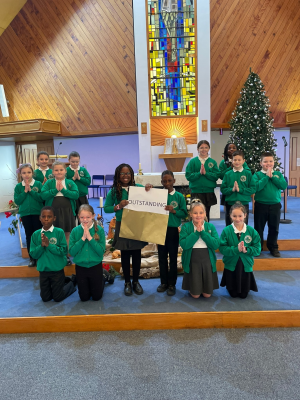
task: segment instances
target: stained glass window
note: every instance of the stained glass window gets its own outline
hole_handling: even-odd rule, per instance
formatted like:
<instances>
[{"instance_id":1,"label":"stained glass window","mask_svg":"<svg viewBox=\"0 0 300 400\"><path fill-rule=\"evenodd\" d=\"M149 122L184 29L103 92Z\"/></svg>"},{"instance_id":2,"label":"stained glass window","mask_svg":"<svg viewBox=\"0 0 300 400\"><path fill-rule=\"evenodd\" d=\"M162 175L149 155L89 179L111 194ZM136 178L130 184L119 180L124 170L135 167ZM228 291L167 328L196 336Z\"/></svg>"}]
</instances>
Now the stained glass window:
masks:
<instances>
[{"instance_id":1,"label":"stained glass window","mask_svg":"<svg viewBox=\"0 0 300 400\"><path fill-rule=\"evenodd\" d=\"M194 0L147 0L148 6L148 26L149 54L151 114L152 117L165 116L185 116L197 114L196 103L196 55L195 32Z\"/></svg>"}]
</instances>

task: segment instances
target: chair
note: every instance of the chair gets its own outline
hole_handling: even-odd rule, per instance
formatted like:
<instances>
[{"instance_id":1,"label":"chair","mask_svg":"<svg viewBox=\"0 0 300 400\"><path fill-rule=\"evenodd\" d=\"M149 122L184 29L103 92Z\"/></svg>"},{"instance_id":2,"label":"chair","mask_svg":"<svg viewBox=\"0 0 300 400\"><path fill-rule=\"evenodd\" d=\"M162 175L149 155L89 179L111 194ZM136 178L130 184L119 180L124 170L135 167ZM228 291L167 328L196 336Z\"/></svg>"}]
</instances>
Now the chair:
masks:
<instances>
[{"instance_id":1,"label":"chair","mask_svg":"<svg viewBox=\"0 0 300 400\"><path fill-rule=\"evenodd\" d=\"M97 195L99 198L98 193L98 189L100 188L101 184L95 184L95 181L102 181L102 183L103 185L105 180L104 175L92 175L92 184L88 186L88 189L91 188L93 189L93 199L94 197L94 190L96 187L97 191ZM89 191L88 193L88 199L89 197ZM101 188L100 190L100 195L101 193Z\"/></svg>"},{"instance_id":2,"label":"chair","mask_svg":"<svg viewBox=\"0 0 300 400\"><path fill-rule=\"evenodd\" d=\"M295 198L297 195L297 185L288 185L287 188L287 197L289 194L289 190L295 190ZM284 177L287 183L288 183L288 181L287 177Z\"/></svg>"},{"instance_id":3,"label":"chair","mask_svg":"<svg viewBox=\"0 0 300 400\"><path fill-rule=\"evenodd\" d=\"M106 198L107 194L113 183L114 179L114 175L105 175L105 185L102 186L102 187L104 190L104 198ZM108 182L111 182L111 184L108 184Z\"/></svg>"}]
</instances>

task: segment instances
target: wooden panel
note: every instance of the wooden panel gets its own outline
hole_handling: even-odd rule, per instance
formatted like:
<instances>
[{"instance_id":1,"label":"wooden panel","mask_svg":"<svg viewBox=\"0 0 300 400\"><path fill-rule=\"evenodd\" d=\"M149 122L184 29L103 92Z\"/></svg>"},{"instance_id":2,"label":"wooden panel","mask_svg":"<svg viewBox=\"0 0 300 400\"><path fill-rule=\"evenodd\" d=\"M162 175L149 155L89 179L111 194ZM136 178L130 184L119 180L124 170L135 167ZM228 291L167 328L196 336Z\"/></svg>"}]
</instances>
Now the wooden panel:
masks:
<instances>
[{"instance_id":1,"label":"wooden panel","mask_svg":"<svg viewBox=\"0 0 300 400\"><path fill-rule=\"evenodd\" d=\"M266 88L266 94L270 99L272 115L275 126L285 126L285 112L300 108L299 90L300 86L300 26L299 22L300 14L299 0L253 0L249 2L238 0L223 1L211 0L211 118L212 126L216 127L229 121L233 110L240 95L240 91L249 73L249 68L258 73Z\"/></svg>"},{"instance_id":2,"label":"wooden panel","mask_svg":"<svg viewBox=\"0 0 300 400\"><path fill-rule=\"evenodd\" d=\"M122 130L131 128L136 131L137 123L132 6L132 0L29 0L0 38L0 81L4 86L7 98L10 104L8 121L25 120L38 118L61 121L66 130L78 132ZM0 121L7 121L0 116Z\"/></svg>"},{"instance_id":3,"label":"wooden panel","mask_svg":"<svg viewBox=\"0 0 300 400\"><path fill-rule=\"evenodd\" d=\"M151 142L151 146L164 146L165 142L165 138L170 137L175 133L177 137L185 137L187 144L197 144L197 118L190 117L186 118L159 118L154 118L150 120Z\"/></svg>"},{"instance_id":4,"label":"wooden panel","mask_svg":"<svg viewBox=\"0 0 300 400\"><path fill-rule=\"evenodd\" d=\"M249 311L215 312L160 313L156 313L96 315L54 316L42 317L0 318L0 334L19 333L71 332L105 331L157 330L174 329L197 329L220 328L256 328L279 327L300 327L300 310L290 310L288 311L281 310L277 311Z\"/></svg>"},{"instance_id":5,"label":"wooden panel","mask_svg":"<svg viewBox=\"0 0 300 400\"><path fill-rule=\"evenodd\" d=\"M22 7L23 7L27 0L0 0L0 7L1 11L0 16L0 36L9 25L13 19L18 13Z\"/></svg>"}]
</instances>

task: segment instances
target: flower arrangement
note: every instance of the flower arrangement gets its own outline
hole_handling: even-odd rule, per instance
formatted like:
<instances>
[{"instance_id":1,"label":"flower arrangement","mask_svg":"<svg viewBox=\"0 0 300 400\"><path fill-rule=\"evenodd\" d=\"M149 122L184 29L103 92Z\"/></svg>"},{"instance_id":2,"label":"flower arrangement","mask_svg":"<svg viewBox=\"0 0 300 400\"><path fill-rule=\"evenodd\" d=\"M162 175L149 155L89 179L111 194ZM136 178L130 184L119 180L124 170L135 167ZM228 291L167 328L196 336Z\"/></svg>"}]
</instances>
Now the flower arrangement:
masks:
<instances>
[{"instance_id":1,"label":"flower arrangement","mask_svg":"<svg viewBox=\"0 0 300 400\"><path fill-rule=\"evenodd\" d=\"M8 203L8 208L12 211L5 212L6 219L12 216L14 217L17 216L18 212L18 207L14 201L12 200L11 199ZM21 217L18 217L13 219L8 229L8 230L11 235L15 235L16 232L18 228L18 224L20 221L20 225L22 222Z\"/></svg>"},{"instance_id":2,"label":"flower arrangement","mask_svg":"<svg viewBox=\"0 0 300 400\"><path fill-rule=\"evenodd\" d=\"M182 220L182 222L186 222L190 221L189 210L190 212L191 199L191 195L189 194L184 194L184 196L186 203L186 209L187 207L188 214L186 218Z\"/></svg>"}]
</instances>

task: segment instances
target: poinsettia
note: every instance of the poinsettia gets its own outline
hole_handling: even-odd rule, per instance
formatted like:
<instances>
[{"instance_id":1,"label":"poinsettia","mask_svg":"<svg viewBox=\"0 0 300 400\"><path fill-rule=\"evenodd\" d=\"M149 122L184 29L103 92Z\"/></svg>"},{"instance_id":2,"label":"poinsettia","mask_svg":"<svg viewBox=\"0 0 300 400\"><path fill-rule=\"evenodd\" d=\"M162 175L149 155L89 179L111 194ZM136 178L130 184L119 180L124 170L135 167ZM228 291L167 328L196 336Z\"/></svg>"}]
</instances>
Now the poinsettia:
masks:
<instances>
[{"instance_id":1,"label":"poinsettia","mask_svg":"<svg viewBox=\"0 0 300 400\"><path fill-rule=\"evenodd\" d=\"M10 218L12 216L17 218L13 219L9 227L8 226L8 230L11 235L15 235L16 232L18 228L18 224L19 222L22 223L21 218L17 216L18 212L18 207L16 203L12 200L11 199L8 203L8 208L13 211L9 211L5 212L5 214L6 218Z\"/></svg>"}]
</instances>

